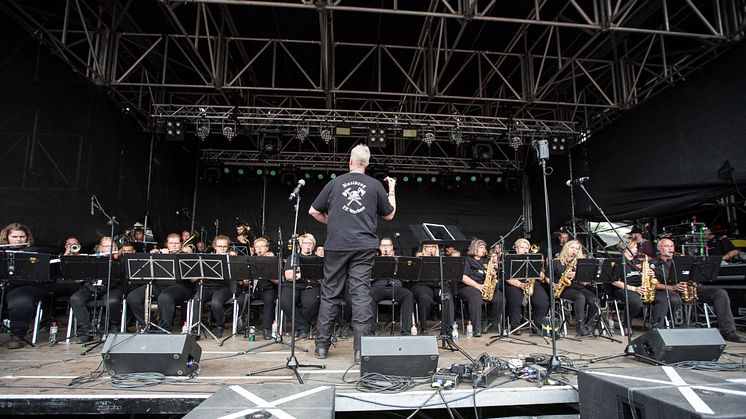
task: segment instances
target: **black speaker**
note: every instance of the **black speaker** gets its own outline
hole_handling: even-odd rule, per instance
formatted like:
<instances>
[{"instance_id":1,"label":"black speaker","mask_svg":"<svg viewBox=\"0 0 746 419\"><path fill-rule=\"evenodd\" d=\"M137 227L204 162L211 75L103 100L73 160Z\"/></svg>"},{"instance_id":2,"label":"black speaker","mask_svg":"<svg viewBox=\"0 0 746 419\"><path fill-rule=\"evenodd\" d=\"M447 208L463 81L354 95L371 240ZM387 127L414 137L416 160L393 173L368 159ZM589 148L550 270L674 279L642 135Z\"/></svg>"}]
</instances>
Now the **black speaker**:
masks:
<instances>
[{"instance_id":1,"label":"black speaker","mask_svg":"<svg viewBox=\"0 0 746 419\"><path fill-rule=\"evenodd\" d=\"M377 373L388 375L411 377L421 377L432 376L437 370L439 355L435 336L364 336L361 340L361 375L368 373Z\"/></svg>"},{"instance_id":2,"label":"black speaker","mask_svg":"<svg viewBox=\"0 0 746 419\"><path fill-rule=\"evenodd\" d=\"M179 376L188 375L198 370L202 351L201 347L196 343L196 336L185 334L113 334L108 336L101 353L105 369L111 375L130 373L155 372L171 376Z\"/></svg>"},{"instance_id":3,"label":"black speaker","mask_svg":"<svg viewBox=\"0 0 746 419\"><path fill-rule=\"evenodd\" d=\"M717 329L705 328L691 328L689 329L653 329L631 342L636 355L639 355L641 360L648 358L669 364L684 361L717 361L727 345Z\"/></svg>"}]
</instances>

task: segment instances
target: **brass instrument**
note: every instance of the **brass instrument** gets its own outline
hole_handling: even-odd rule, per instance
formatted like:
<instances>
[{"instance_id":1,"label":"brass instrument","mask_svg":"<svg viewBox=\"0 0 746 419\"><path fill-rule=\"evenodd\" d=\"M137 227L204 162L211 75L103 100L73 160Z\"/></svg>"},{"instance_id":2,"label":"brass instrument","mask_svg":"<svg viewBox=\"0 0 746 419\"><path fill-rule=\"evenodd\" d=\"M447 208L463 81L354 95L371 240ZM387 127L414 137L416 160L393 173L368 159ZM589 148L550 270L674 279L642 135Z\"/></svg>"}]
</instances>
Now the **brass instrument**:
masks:
<instances>
[{"instance_id":1,"label":"brass instrument","mask_svg":"<svg viewBox=\"0 0 746 419\"><path fill-rule=\"evenodd\" d=\"M572 281L568 276L572 272L576 269L577 263L577 258L574 258L567 266L565 270L559 280L554 289L554 298L559 299L562 293L565 289L571 285Z\"/></svg>"},{"instance_id":2,"label":"brass instrument","mask_svg":"<svg viewBox=\"0 0 746 419\"><path fill-rule=\"evenodd\" d=\"M485 277L483 285L484 287L482 293L483 300L488 302L492 301L497 284L498 279L497 276L497 260L493 261L492 257L491 257L487 267L487 271Z\"/></svg>"},{"instance_id":3,"label":"brass instrument","mask_svg":"<svg viewBox=\"0 0 746 419\"><path fill-rule=\"evenodd\" d=\"M645 288L645 291L641 297L642 302L645 304L650 304L655 301L656 285L658 284L658 280L654 277L654 273L650 267L649 260L648 256L646 256L642 266L641 274L642 282L641 286Z\"/></svg>"},{"instance_id":4,"label":"brass instrument","mask_svg":"<svg viewBox=\"0 0 746 419\"><path fill-rule=\"evenodd\" d=\"M524 290L523 300L522 301L522 305L527 305L534 292L535 285L536 281L536 278L528 278L526 284L526 285L523 290Z\"/></svg>"},{"instance_id":5,"label":"brass instrument","mask_svg":"<svg viewBox=\"0 0 746 419\"><path fill-rule=\"evenodd\" d=\"M540 245L537 243L532 243L528 252L534 254L539 253L540 249Z\"/></svg>"},{"instance_id":6,"label":"brass instrument","mask_svg":"<svg viewBox=\"0 0 746 419\"><path fill-rule=\"evenodd\" d=\"M81 249L81 245L76 243L72 243L74 244L70 244L69 249L70 253L74 253L75 254L79 253Z\"/></svg>"},{"instance_id":7,"label":"brass instrument","mask_svg":"<svg viewBox=\"0 0 746 419\"><path fill-rule=\"evenodd\" d=\"M195 231L191 236L182 243L182 247L180 251L182 253L196 253L196 249L194 245L192 243L195 239L199 237L199 233Z\"/></svg>"},{"instance_id":8,"label":"brass instrument","mask_svg":"<svg viewBox=\"0 0 746 419\"><path fill-rule=\"evenodd\" d=\"M698 297L697 292L697 284L694 282L687 282L684 290L680 292L680 297L684 303L691 303L697 300Z\"/></svg>"}]
</instances>

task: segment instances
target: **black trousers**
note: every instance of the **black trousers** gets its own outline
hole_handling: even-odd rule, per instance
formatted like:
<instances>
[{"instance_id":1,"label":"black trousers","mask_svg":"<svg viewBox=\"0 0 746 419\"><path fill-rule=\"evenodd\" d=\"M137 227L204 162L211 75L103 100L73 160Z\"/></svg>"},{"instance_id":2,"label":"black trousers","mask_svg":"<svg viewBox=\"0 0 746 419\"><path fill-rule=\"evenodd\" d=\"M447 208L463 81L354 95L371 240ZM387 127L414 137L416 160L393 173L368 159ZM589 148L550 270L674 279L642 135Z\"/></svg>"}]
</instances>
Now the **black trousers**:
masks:
<instances>
[{"instance_id":1,"label":"black trousers","mask_svg":"<svg viewBox=\"0 0 746 419\"><path fill-rule=\"evenodd\" d=\"M576 321L581 324L586 320L586 304L588 307L588 314L587 319L593 319L595 315L599 313L599 305L600 303L594 292L580 285L576 286L574 284L564 290L560 297L573 302L574 312Z\"/></svg>"},{"instance_id":2,"label":"black trousers","mask_svg":"<svg viewBox=\"0 0 746 419\"><path fill-rule=\"evenodd\" d=\"M194 296L196 288L194 283L180 282L182 283L176 283L162 290L158 296L159 326L167 331L171 331L173 327L173 322L176 305L181 304L190 299Z\"/></svg>"},{"instance_id":3,"label":"black trousers","mask_svg":"<svg viewBox=\"0 0 746 419\"><path fill-rule=\"evenodd\" d=\"M428 317L433 307L438 299L438 292L439 288L432 287L427 283L415 283L409 288L412 293L417 306L417 319L420 329L427 329L427 323Z\"/></svg>"},{"instance_id":4,"label":"black trousers","mask_svg":"<svg viewBox=\"0 0 746 419\"><path fill-rule=\"evenodd\" d=\"M352 326L356 333L354 344L354 350L360 350L360 338L364 335L370 335L373 318L370 293L370 277L376 252L372 250L346 251L334 251L326 250L324 260L324 281L321 288L321 298L317 326L316 345L328 348L331 344L331 337L335 320L341 304L345 297L344 291L346 283L348 288L352 310Z\"/></svg>"},{"instance_id":5,"label":"black trousers","mask_svg":"<svg viewBox=\"0 0 746 419\"><path fill-rule=\"evenodd\" d=\"M735 332L736 328L728 294L724 289L713 286L705 286L699 285L697 288L698 301L712 305L716 314L718 323L718 329L722 332Z\"/></svg>"},{"instance_id":6,"label":"black trousers","mask_svg":"<svg viewBox=\"0 0 746 419\"><path fill-rule=\"evenodd\" d=\"M653 303L651 318L651 324L655 327L665 327L665 318L669 310L668 301L669 299L670 301L672 316L676 311L682 305L682 301L678 293L673 291L660 290L656 290L656 297ZM666 293L668 293L668 300L666 297Z\"/></svg>"},{"instance_id":7,"label":"black trousers","mask_svg":"<svg viewBox=\"0 0 746 419\"><path fill-rule=\"evenodd\" d=\"M79 334L85 334L91 332L92 328L91 320L87 305L89 302L94 300L94 296L100 299L104 298L105 289L101 289L97 291L98 295L95 296L93 288L89 286L83 286L75 293L70 298L70 305L76 318ZM102 301L108 301L109 309L110 328L115 329L119 329L122 311L122 301L124 293L122 289L115 287L110 290L109 297ZM101 310L106 310L106 303L103 304Z\"/></svg>"},{"instance_id":8,"label":"black trousers","mask_svg":"<svg viewBox=\"0 0 746 419\"><path fill-rule=\"evenodd\" d=\"M468 309L469 319L472 321L473 329L481 333L482 329L482 304L484 300L480 291L473 287L461 285L457 294L468 304ZM491 315L490 322L497 327L500 323L502 315L504 300L502 291L495 289L492 301L488 303L491 307Z\"/></svg>"},{"instance_id":9,"label":"black trousers","mask_svg":"<svg viewBox=\"0 0 746 419\"><path fill-rule=\"evenodd\" d=\"M263 300L262 315L263 330L267 331L271 330L273 322L275 319L277 292L276 288L265 288L256 291L259 293L259 299Z\"/></svg>"},{"instance_id":10,"label":"black trousers","mask_svg":"<svg viewBox=\"0 0 746 419\"><path fill-rule=\"evenodd\" d=\"M521 288L506 284L505 297L508 316L511 330L520 325L522 317L522 302L524 293ZM547 313L549 308L549 298L544 287L537 283L534 285L534 291L531 299L532 319L536 326L540 328L543 320Z\"/></svg>"},{"instance_id":11,"label":"black trousers","mask_svg":"<svg viewBox=\"0 0 746 419\"><path fill-rule=\"evenodd\" d=\"M312 320L318 315L320 300L320 287L308 287L301 285L296 288L295 298L293 301L292 288L292 282L287 282L283 285L280 306L287 320L292 320L292 309L294 304L296 308L295 313L295 330L299 332L306 333L310 332L311 324Z\"/></svg>"},{"instance_id":12,"label":"black trousers","mask_svg":"<svg viewBox=\"0 0 746 419\"><path fill-rule=\"evenodd\" d=\"M371 287L370 292L371 300L371 309L373 313L376 313L378 309L378 302L385 300L392 299L392 291L393 293L393 299L400 305L401 313L401 327L403 332L410 333L414 308L414 300L413 293L409 290L400 286L396 286L392 287Z\"/></svg>"},{"instance_id":13,"label":"black trousers","mask_svg":"<svg viewBox=\"0 0 746 419\"><path fill-rule=\"evenodd\" d=\"M136 319L138 327L144 327L145 325L144 315L145 311L145 297L146 285L142 285L129 292L127 295L127 306L128 310ZM152 288L152 293L153 293L151 302L156 301L160 293L160 288L154 284Z\"/></svg>"},{"instance_id":14,"label":"black trousers","mask_svg":"<svg viewBox=\"0 0 746 419\"><path fill-rule=\"evenodd\" d=\"M202 302L209 301L209 306L217 327L223 328L225 324L225 304L229 301L232 296L232 292L228 286L210 287L203 284L202 295Z\"/></svg>"},{"instance_id":15,"label":"black trousers","mask_svg":"<svg viewBox=\"0 0 746 419\"><path fill-rule=\"evenodd\" d=\"M36 306L43 294L41 287L30 285L16 287L7 292L5 297L7 302L8 316L10 323L11 332L15 335L22 338L26 336L29 327L29 323L34 319Z\"/></svg>"},{"instance_id":16,"label":"black trousers","mask_svg":"<svg viewBox=\"0 0 746 419\"><path fill-rule=\"evenodd\" d=\"M643 304L641 300L641 296L635 291L631 291L627 290L628 300L628 308L630 319L631 321L641 313L643 308ZM615 299L624 302L624 289L614 288L613 295ZM624 326L629 326L625 324L626 322L626 316L621 316L623 322Z\"/></svg>"}]
</instances>

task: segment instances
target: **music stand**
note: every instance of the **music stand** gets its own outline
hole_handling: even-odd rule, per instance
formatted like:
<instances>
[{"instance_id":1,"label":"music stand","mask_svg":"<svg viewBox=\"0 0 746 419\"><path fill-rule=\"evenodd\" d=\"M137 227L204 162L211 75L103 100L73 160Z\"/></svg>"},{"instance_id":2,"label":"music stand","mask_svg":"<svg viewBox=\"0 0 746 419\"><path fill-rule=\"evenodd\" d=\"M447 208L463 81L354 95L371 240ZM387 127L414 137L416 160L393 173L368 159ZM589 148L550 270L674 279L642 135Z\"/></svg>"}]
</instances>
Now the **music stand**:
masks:
<instances>
[{"instance_id":1,"label":"music stand","mask_svg":"<svg viewBox=\"0 0 746 419\"><path fill-rule=\"evenodd\" d=\"M296 279L297 283L309 285L320 285L323 278L323 269L324 259L325 258L313 255L298 255L298 260L300 268L300 272L301 276L300 279Z\"/></svg>"},{"instance_id":2,"label":"music stand","mask_svg":"<svg viewBox=\"0 0 746 419\"><path fill-rule=\"evenodd\" d=\"M6 286L10 283L14 283L28 285L39 285L49 282L50 262L50 255L40 253L11 250L0 250L0 308L3 307L6 289ZM41 301L37 305L37 314L34 327L33 342L29 342L25 336L17 336L23 341L33 347L34 347L39 324L39 319L41 316ZM3 323L2 328L12 334L12 331Z\"/></svg>"},{"instance_id":3,"label":"music stand","mask_svg":"<svg viewBox=\"0 0 746 419\"><path fill-rule=\"evenodd\" d=\"M712 282L717 280L721 262L721 256L673 256L673 264L674 274L677 282L690 282L695 284ZM691 312L691 306L685 306L687 326L690 324Z\"/></svg>"},{"instance_id":4,"label":"music stand","mask_svg":"<svg viewBox=\"0 0 746 419\"><path fill-rule=\"evenodd\" d=\"M201 322L202 304L203 283L205 279L216 281L225 281L228 276L228 254L177 254L176 258L178 265L180 278L184 281L198 282L198 290L194 297L187 303L187 317L188 333L191 333L193 328L197 328L197 336L201 335L202 328L204 328L206 334L212 337L216 342L220 343L220 340ZM196 310L196 321L194 320Z\"/></svg>"},{"instance_id":5,"label":"music stand","mask_svg":"<svg viewBox=\"0 0 746 419\"><path fill-rule=\"evenodd\" d=\"M245 310L250 306L251 292L252 288L249 279L249 265L248 256L242 255L228 255L228 266L229 286L232 294L233 308L232 328L231 335L221 340L218 346L222 346L229 339L238 334L238 317L244 318ZM244 301L248 300L248 304L242 304L241 310L238 309L238 281L249 281L248 292L244 294ZM247 331L250 318L250 309L245 327Z\"/></svg>"},{"instance_id":6,"label":"music stand","mask_svg":"<svg viewBox=\"0 0 746 419\"><path fill-rule=\"evenodd\" d=\"M393 255L391 256L378 256L374 259L374 263L371 275L372 281L386 279L391 290L391 335L393 335L395 328L395 303L395 292L394 288L396 281L413 281L420 277L421 258L400 256ZM388 327L388 324L381 329L383 334Z\"/></svg>"},{"instance_id":7,"label":"music stand","mask_svg":"<svg viewBox=\"0 0 746 419\"><path fill-rule=\"evenodd\" d=\"M599 284L608 284L618 280L618 275L621 271L617 266L616 260L608 259L601 259L586 258L582 259L577 259L576 272L573 282L588 282L594 285ZM608 326L607 320L601 314L601 310L599 305L598 310L598 315L596 319L594 329L600 329L599 337L602 337L621 344L621 341L614 338Z\"/></svg>"},{"instance_id":8,"label":"music stand","mask_svg":"<svg viewBox=\"0 0 746 419\"><path fill-rule=\"evenodd\" d=\"M145 283L146 287L145 293L144 322L142 333L147 333L152 325L165 333L171 333L151 322L150 319L151 315L150 310L151 306L154 281L160 281L175 282L179 280L178 271L174 254L135 254L123 254L123 262L125 270L125 277L130 284L140 285Z\"/></svg>"},{"instance_id":9,"label":"music stand","mask_svg":"<svg viewBox=\"0 0 746 419\"><path fill-rule=\"evenodd\" d=\"M516 279L528 281L530 279L534 279L534 287L541 286L538 282L543 268L542 254L514 254L512 255L507 255L505 261L509 273L508 277L512 279ZM528 297L526 303L528 310L528 315L526 321L507 333L507 337L516 331L528 326L530 330L534 330L548 343L546 339L541 332L541 328L533 321L532 315L533 311L532 306L531 297Z\"/></svg>"},{"instance_id":10,"label":"music stand","mask_svg":"<svg viewBox=\"0 0 746 419\"><path fill-rule=\"evenodd\" d=\"M238 254L236 255L250 256L250 252L248 246L246 245L241 245L231 244L229 251L234 251Z\"/></svg>"}]
</instances>

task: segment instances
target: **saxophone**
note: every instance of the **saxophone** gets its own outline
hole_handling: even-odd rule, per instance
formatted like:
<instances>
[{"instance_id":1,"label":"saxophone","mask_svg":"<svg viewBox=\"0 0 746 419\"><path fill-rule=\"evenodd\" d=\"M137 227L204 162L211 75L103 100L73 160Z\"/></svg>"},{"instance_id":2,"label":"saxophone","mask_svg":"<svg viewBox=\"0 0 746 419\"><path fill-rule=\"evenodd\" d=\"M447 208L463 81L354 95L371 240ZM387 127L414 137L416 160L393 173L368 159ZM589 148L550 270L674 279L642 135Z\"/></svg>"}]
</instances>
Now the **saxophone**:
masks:
<instances>
[{"instance_id":1,"label":"saxophone","mask_svg":"<svg viewBox=\"0 0 746 419\"><path fill-rule=\"evenodd\" d=\"M569 273L575 270L577 263L577 256L568 264L565 270L559 280L554 289L554 298L559 299L561 295L565 288L571 285L572 281L570 278L568 278Z\"/></svg>"},{"instance_id":2,"label":"saxophone","mask_svg":"<svg viewBox=\"0 0 746 419\"><path fill-rule=\"evenodd\" d=\"M680 292L681 299L685 303L691 303L697 300L698 296L697 295L697 284L694 282L688 282L684 290Z\"/></svg>"},{"instance_id":3,"label":"saxophone","mask_svg":"<svg viewBox=\"0 0 746 419\"><path fill-rule=\"evenodd\" d=\"M522 305L525 306L527 305L530 298L532 297L534 290L536 279L537 278L528 278L527 281L527 285L524 289L524 293L523 298Z\"/></svg>"},{"instance_id":4,"label":"saxophone","mask_svg":"<svg viewBox=\"0 0 746 419\"><path fill-rule=\"evenodd\" d=\"M641 297L642 302L645 304L651 304L655 301L655 297L656 285L658 284L658 280L654 276L653 272L651 268L648 260L648 256L646 256L642 266L641 274L642 280L641 286L645 288L646 291L644 293Z\"/></svg>"},{"instance_id":5,"label":"saxophone","mask_svg":"<svg viewBox=\"0 0 746 419\"><path fill-rule=\"evenodd\" d=\"M488 302L492 301L497 284L497 261L493 261L491 257L487 267L487 270L483 284L484 286L482 294L483 300Z\"/></svg>"}]
</instances>

